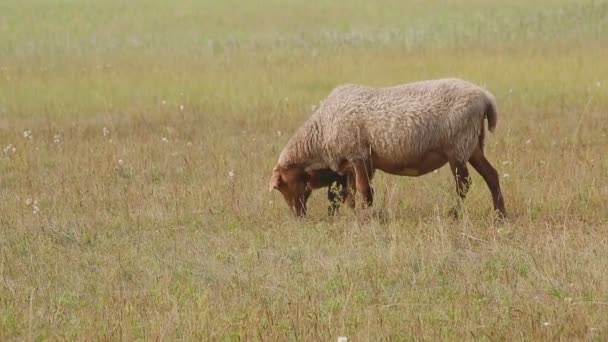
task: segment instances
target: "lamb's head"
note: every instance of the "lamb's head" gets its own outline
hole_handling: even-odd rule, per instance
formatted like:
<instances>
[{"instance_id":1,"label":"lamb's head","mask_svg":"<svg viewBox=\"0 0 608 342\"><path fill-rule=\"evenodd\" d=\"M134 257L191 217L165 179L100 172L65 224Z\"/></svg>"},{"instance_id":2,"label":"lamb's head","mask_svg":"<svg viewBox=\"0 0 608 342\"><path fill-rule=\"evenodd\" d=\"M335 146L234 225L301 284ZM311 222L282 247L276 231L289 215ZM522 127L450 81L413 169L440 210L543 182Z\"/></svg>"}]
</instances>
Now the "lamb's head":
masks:
<instances>
[{"instance_id":1,"label":"lamb's head","mask_svg":"<svg viewBox=\"0 0 608 342\"><path fill-rule=\"evenodd\" d=\"M306 215L306 203L312 191L312 187L310 185L310 175L306 172L305 168L297 165L291 165L286 167L278 165L274 167L270 181L270 191L276 189L282 194L289 207L295 212L296 216L300 217Z\"/></svg>"}]
</instances>

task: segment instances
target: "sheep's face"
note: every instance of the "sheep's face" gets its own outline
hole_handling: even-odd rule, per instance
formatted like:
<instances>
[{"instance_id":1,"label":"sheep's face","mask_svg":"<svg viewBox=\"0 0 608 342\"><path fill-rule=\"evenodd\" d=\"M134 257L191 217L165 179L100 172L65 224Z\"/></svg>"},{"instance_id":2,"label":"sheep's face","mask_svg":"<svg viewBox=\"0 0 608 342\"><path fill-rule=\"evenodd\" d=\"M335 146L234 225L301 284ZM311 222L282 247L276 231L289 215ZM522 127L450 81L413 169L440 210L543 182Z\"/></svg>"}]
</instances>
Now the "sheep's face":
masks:
<instances>
[{"instance_id":1,"label":"sheep's face","mask_svg":"<svg viewBox=\"0 0 608 342\"><path fill-rule=\"evenodd\" d=\"M300 217L306 215L306 203L312 191L312 189L309 184L309 176L303 168L295 166L291 167L281 167L277 166L273 169L273 173L270 180L270 192L274 189L278 190L282 194L290 209L294 211L296 216Z\"/></svg>"}]
</instances>

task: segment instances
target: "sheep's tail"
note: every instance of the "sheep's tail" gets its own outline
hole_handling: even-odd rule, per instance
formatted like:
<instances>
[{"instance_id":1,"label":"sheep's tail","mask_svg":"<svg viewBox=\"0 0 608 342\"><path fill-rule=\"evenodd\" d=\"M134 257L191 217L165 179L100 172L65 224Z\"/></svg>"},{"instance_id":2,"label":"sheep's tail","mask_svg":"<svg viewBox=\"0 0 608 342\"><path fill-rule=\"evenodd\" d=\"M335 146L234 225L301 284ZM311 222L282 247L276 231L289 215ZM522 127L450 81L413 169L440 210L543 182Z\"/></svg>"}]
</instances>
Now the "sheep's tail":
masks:
<instances>
[{"instance_id":1,"label":"sheep's tail","mask_svg":"<svg viewBox=\"0 0 608 342\"><path fill-rule=\"evenodd\" d=\"M497 123L497 110L495 98L493 95L488 92L486 92L487 98L485 106L485 112L484 114L487 119L488 123L488 129L491 133L495 130Z\"/></svg>"},{"instance_id":2,"label":"sheep's tail","mask_svg":"<svg viewBox=\"0 0 608 342\"><path fill-rule=\"evenodd\" d=\"M484 113L484 118L487 118L488 124L488 129L491 133L495 130L497 123L497 110L495 98L492 94L484 90L485 96L483 107ZM479 135L479 146L483 151L485 140L485 128L482 121L481 129Z\"/></svg>"}]
</instances>

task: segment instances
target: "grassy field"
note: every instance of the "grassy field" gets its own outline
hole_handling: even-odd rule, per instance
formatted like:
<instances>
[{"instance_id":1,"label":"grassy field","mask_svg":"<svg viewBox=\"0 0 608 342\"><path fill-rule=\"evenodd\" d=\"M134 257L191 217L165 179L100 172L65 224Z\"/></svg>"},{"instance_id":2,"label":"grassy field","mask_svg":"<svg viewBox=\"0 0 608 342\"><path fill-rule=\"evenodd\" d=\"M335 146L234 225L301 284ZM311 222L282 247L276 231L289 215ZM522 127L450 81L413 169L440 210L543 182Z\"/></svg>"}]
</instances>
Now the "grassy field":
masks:
<instances>
[{"instance_id":1,"label":"grassy field","mask_svg":"<svg viewBox=\"0 0 608 342\"><path fill-rule=\"evenodd\" d=\"M3 0L0 9L0 340L336 340L339 335L354 340L404 339L443 340L608 340L608 1L509 1L456 0L410 1L183 1ZM356 82L372 85L389 85L446 76L462 77L485 86L497 96L499 111L498 130L487 138L487 155L499 172L511 221L496 225L491 218L491 196L476 172L462 218L454 221L447 214L457 197L448 168L418 179L379 174L375 180L376 206L387 218L360 225L351 211L343 209L337 217L327 217L325 193L314 193L307 218L299 223L292 217L278 192L267 193L267 179L282 147L319 101L337 84Z\"/></svg>"}]
</instances>

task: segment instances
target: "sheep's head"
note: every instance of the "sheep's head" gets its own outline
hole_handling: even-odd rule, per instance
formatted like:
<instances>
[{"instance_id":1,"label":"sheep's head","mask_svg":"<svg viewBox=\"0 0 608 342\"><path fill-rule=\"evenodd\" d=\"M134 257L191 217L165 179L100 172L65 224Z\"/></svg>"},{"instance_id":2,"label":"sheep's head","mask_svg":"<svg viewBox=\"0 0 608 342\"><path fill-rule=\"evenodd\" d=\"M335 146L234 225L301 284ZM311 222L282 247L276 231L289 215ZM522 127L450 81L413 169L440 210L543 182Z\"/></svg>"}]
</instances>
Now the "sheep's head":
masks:
<instances>
[{"instance_id":1,"label":"sheep's head","mask_svg":"<svg viewBox=\"0 0 608 342\"><path fill-rule=\"evenodd\" d=\"M270 181L270 191L276 189L282 194L289 207L295 212L296 216L300 217L306 215L306 203L312 191L312 189L309 183L310 177L303 167L295 165L284 167L278 165L274 167Z\"/></svg>"}]
</instances>

